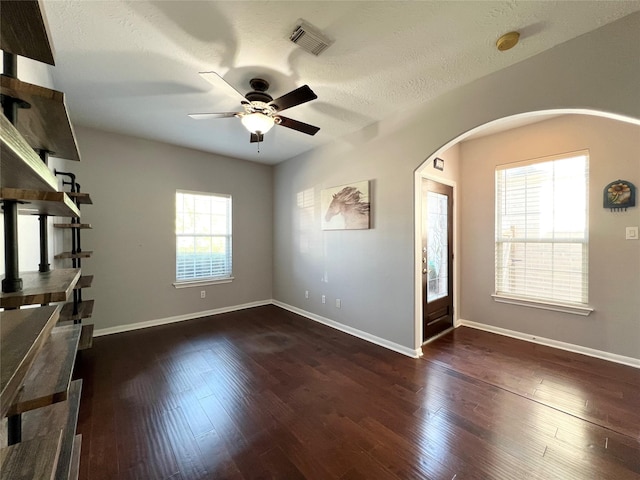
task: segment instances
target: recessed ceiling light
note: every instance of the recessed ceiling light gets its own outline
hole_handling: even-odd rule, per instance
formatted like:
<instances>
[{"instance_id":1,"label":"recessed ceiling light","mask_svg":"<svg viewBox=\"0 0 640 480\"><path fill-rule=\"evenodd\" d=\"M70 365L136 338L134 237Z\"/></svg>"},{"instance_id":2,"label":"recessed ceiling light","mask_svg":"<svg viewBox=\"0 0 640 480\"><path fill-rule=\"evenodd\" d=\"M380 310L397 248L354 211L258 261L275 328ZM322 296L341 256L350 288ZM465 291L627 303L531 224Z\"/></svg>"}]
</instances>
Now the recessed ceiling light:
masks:
<instances>
[{"instance_id":1,"label":"recessed ceiling light","mask_svg":"<svg viewBox=\"0 0 640 480\"><path fill-rule=\"evenodd\" d=\"M507 33L503 35L496 41L496 45L499 51L505 51L510 49L514 47L518 43L520 35L519 32L513 31Z\"/></svg>"}]
</instances>

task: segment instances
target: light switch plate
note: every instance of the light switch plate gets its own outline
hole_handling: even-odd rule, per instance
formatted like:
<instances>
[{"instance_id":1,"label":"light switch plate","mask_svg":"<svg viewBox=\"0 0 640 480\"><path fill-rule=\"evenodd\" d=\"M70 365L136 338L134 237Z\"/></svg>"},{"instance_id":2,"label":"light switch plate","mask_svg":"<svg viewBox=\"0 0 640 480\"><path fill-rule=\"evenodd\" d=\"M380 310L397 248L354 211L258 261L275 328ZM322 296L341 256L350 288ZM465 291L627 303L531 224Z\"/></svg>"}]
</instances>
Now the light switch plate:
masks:
<instances>
[{"instance_id":1,"label":"light switch plate","mask_svg":"<svg viewBox=\"0 0 640 480\"><path fill-rule=\"evenodd\" d=\"M638 228L639 227L636 226L632 227L626 227L626 240L638 240L639 236L638 235Z\"/></svg>"}]
</instances>

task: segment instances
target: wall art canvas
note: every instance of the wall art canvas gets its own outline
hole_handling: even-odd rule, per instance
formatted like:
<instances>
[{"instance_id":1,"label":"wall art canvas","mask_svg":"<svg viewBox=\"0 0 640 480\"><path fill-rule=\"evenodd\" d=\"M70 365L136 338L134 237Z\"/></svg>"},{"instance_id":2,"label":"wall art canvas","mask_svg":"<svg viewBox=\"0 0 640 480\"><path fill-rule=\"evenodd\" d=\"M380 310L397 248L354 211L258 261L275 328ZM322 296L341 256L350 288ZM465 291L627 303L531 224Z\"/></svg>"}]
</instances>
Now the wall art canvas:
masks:
<instances>
[{"instance_id":1,"label":"wall art canvas","mask_svg":"<svg viewBox=\"0 0 640 480\"><path fill-rule=\"evenodd\" d=\"M370 229L370 221L369 180L325 189L321 191L322 230L331 230Z\"/></svg>"}]
</instances>

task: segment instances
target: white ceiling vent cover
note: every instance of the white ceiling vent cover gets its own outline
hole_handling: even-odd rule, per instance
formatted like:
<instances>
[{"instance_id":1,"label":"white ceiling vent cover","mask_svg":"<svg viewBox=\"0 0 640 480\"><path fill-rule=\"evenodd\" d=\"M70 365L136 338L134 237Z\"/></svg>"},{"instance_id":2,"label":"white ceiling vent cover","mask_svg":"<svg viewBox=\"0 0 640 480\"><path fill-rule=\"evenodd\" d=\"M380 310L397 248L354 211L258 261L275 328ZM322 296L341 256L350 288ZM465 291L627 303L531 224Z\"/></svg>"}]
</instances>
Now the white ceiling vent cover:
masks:
<instances>
[{"instance_id":1,"label":"white ceiling vent cover","mask_svg":"<svg viewBox=\"0 0 640 480\"><path fill-rule=\"evenodd\" d=\"M308 52L317 56L333 43L333 41L326 37L320 30L301 19L299 19L294 30L290 36L290 40Z\"/></svg>"}]
</instances>

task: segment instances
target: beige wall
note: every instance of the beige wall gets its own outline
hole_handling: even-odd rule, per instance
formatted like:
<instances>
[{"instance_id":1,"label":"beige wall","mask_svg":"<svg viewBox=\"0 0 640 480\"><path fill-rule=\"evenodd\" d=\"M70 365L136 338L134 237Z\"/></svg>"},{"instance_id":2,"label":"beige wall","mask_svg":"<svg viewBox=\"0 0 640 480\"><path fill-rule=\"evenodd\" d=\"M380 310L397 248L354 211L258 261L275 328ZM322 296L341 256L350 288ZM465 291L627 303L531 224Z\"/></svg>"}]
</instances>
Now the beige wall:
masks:
<instances>
[{"instance_id":1,"label":"beige wall","mask_svg":"<svg viewBox=\"0 0 640 480\"><path fill-rule=\"evenodd\" d=\"M640 185L640 126L599 117L582 115L568 115L461 143L461 212L462 216L461 239L461 305L460 318L480 323L635 358L640 358L640 241L625 240L625 226L640 226L640 206L624 212L613 213L602 206L603 188L613 180L624 179ZM497 165L585 149L589 151L589 304L596 310L587 317L525 307L496 303L491 296L494 291L494 219L495 205L494 172Z\"/></svg>"}]
</instances>

